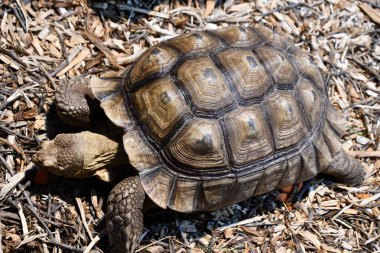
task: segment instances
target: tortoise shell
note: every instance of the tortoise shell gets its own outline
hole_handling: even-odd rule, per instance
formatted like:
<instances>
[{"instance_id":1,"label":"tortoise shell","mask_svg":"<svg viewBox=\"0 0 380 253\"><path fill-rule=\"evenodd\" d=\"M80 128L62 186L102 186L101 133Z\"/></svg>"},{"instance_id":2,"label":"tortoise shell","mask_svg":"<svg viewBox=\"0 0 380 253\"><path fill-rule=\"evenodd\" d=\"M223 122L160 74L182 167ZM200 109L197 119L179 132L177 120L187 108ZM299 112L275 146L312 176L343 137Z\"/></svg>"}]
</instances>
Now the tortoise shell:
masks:
<instances>
[{"instance_id":1,"label":"tortoise shell","mask_svg":"<svg viewBox=\"0 0 380 253\"><path fill-rule=\"evenodd\" d=\"M102 79L95 78L91 80L92 89L109 118L125 131L123 142L131 165L138 170L142 184L148 196L159 206L185 212L204 210L213 210L292 183L309 179L325 168L332 158L341 148L339 137L341 122L332 109L326 96L325 84L319 71L310 61L307 55L285 39L265 28L247 27L233 27L219 30L197 32L168 40L150 48L126 72L106 74Z\"/></svg>"}]
</instances>

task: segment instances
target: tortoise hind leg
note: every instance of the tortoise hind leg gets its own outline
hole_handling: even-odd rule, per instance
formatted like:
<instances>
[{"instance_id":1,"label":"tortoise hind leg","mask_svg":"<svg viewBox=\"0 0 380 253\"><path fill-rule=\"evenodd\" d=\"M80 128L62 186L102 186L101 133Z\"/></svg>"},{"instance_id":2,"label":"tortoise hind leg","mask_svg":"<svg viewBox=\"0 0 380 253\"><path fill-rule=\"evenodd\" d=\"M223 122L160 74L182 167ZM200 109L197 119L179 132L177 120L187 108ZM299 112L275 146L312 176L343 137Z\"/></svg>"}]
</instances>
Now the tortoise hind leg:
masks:
<instances>
[{"instance_id":1,"label":"tortoise hind leg","mask_svg":"<svg viewBox=\"0 0 380 253\"><path fill-rule=\"evenodd\" d=\"M90 125L95 121L95 117L102 114L102 112L99 106L99 102L95 98L91 90L90 85L90 79L82 77L78 77L68 80L62 80L59 85L59 89L56 94L56 103L57 111L62 121L73 126L86 127Z\"/></svg>"},{"instance_id":2,"label":"tortoise hind leg","mask_svg":"<svg viewBox=\"0 0 380 253\"><path fill-rule=\"evenodd\" d=\"M143 208L145 193L138 176L128 177L116 185L111 192L108 199L107 216L107 222L106 226L109 239L114 251L112 252L123 253L133 253L138 246L143 227Z\"/></svg>"},{"instance_id":3,"label":"tortoise hind leg","mask_svg":"<svg viewBox=\"0 0 380 253\"><path fill-rule=\"evenodd\" d=\"M332 176L335 181L349 185L356 185L360 184L364 180L365 172L363 166L359 162L359 161L345 153L346 152L341 151L334 156L332 161L329 165L322 173Z\"/></svg>"},{"instance_id":4,"label":"tortoise hind leg","mask_svg":"<svg viewBox=\"0 0 380 253\"><path fill-rule=\"evenodd\" d=\"M323 174L330 175L335 181L343 183L349 185L353 185L360 184L364 180L365 172L363 167L356 158L351 157L343 151L339 136L337 134L338 132L334 125L330 124L326 122L323 127L322 131L314 140L314 145L317 151L320 166Z\"/></svg>"}]
</instances>

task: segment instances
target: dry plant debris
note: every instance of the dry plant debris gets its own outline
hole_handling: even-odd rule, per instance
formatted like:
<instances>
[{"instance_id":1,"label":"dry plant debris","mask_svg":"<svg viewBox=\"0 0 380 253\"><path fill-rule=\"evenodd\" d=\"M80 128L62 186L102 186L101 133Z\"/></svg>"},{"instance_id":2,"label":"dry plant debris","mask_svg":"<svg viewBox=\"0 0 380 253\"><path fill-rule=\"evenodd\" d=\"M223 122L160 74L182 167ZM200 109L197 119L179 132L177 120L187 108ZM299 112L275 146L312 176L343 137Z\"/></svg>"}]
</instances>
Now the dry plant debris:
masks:
<instances>
[{"instance_id":1,"label":"dry plant debris","mask_svg":"<svg viewBox=\"0 0 380 253\"><path fill-rule=\"evenodd\" d=\"M296 0L258 0L254 1L226 0L221 3L212 0L178 1L91 1L91 9L85 0L30 1L5 0L0 3L0 188L1 252L109 252L104 225L104 212L109 186L95 179L81 180L70 180L39 172L37 177L30 176L37 170L30 163L31 157L39 147L40 143L60 131L75 131L60 123L54 112L54 92L60 79L81 75L94 75L113 69L124 69L150 46L179 34L202 29L212 29L234 25L260 24L285 34L300 47L307 51L324 75L329 84L329 93L332 103L348 121L347 134L344 139L344 148L354 156L360 158L367 171L367 178L360 187L347 187L324 180L311 180L304 196L290 207L275 202L272 192L211 213L185 215L157 210L148 217L139 252L190 252L194 253L209 252L380 252L380 152L379 145L380 121L380 1L330 0L326 1Z\"/></svg>"}]
</instances>

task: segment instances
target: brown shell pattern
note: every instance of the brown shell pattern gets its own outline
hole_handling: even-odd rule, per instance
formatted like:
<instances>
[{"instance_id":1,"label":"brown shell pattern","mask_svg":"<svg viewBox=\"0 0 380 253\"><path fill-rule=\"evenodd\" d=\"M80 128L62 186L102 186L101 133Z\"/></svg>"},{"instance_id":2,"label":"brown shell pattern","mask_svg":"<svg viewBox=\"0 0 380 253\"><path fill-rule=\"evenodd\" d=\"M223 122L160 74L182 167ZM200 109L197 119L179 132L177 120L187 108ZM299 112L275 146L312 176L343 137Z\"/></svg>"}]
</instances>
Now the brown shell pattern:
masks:
<instances>
[{"instance_id":1,"label":"brown shell pattern","mask_svg":"<svg viewBox=\"0 0 380 253\"><path fill-rule=\"evenodd\" d=\"M304 52L294 46L283 37L265 28L245 27L233 27L220 30L198 32L168 40L149 49L128 71L118 89L108 93L99 88L103 94L102 105L110 119L125 129L124 145L131 164L139 171L143 187L150 198L160 206L184 212L215 209L279 187L313 177L326 166L340 149L338 121L325 113L329 108L322 76Z\"/></svg>"}]
</instances>

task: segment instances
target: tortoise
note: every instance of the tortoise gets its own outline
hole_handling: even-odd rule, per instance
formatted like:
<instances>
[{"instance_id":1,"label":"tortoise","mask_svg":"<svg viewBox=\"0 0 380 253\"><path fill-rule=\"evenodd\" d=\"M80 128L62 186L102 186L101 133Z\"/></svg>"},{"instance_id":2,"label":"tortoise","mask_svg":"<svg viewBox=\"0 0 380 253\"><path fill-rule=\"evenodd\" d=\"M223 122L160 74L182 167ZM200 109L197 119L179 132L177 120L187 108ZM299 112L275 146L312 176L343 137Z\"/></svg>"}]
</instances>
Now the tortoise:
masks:
<instances>
[{"instance_id":1,"label":"tortoise","mask_svg":"<svg viewBox=\"0 0 380 253\"><path fill-rule=\"evenodd\" d=\"M71 124L92 125L98 113L96 104L91 101L98 101L107 116L123 133L122 142L110 135L88 132L58 135L55 139L44 143L35 160L40 167L44 167L56 174L73 177L85 177L96 175L106 180L112 179L112 168L123 163L129 163L136 171L135 175L126 177L114 187L108 198L106 224L110 242L117 252L135 252L143 226L143 204L149 199L162 208L168 208L180 212L211 211L287 185L309 179L321 172L345 184L354 185L362 182L365 174L362 165L343 151L340 139L344 131L345 121L333 108L328 100L326 84L319 71L306 54L282 36L265 27L230 27L217 30L200 31L176 37L160 43L147 50L137 61L124 71L107 73L100 77L78 78L62 82L56 97L58 112L63 120Z\"/></svg>"}]
</instances>

